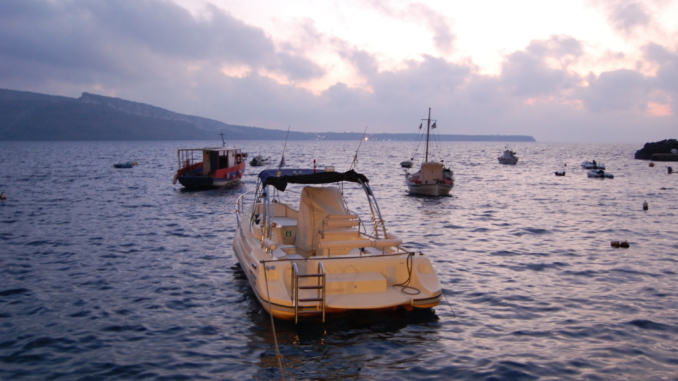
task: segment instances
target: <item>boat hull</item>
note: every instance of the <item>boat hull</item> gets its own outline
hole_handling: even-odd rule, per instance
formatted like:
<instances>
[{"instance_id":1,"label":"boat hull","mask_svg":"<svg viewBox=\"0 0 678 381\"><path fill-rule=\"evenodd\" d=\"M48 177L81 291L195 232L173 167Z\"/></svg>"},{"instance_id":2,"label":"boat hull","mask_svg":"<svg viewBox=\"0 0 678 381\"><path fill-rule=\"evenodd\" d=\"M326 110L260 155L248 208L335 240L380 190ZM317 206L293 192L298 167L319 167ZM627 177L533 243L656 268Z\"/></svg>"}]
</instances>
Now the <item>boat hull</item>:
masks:
<instances>
[{"instance_id":1,"label":"boat hull","mask_svg":"<svg viewBox=\"0 0 678 381\"><path fill-rule=\"evenodd\" d=\"M453 184L416 184L411 182L407 182L408 189L410 194L415 194L431 196L442 196L449 195L453 187Z\"/></svg>"},{"instance_id":2,"label":"boat hull","mask_svg":"<svg viewBox=\"0 0 678 381\"><path fill-rule=\"evenodd\" d=\"M502 157L498 158L499 164L515 165L518 161L518 159L517 157L509 158L500 158Z\"/></svg>"},{"instance_id":3,"label":"boat hull","mask_svg":"<svg viewBox=\"0 0 678 381\"><path fill-rule=\"evenodd\" d=\"M177 181L186 188L191 189L206 189L211 188L232 186L238 184L244 174L246 165L245 161L235 166L223 169L217 171L215 175L209 175L205 176L201 175L192 175L186 174L176 177Z\"/></svg>"},{"instance_id":4,"label":"boat hull","mask_svg":"<svg viewBox=\"0 0 678 381\"><path fill-rule=\"evenodd\" d=\"M590 178L607 178L611 179L615 177L613 175L602 170L589 170L586 175Z\"/></svg>"}]
</instances>

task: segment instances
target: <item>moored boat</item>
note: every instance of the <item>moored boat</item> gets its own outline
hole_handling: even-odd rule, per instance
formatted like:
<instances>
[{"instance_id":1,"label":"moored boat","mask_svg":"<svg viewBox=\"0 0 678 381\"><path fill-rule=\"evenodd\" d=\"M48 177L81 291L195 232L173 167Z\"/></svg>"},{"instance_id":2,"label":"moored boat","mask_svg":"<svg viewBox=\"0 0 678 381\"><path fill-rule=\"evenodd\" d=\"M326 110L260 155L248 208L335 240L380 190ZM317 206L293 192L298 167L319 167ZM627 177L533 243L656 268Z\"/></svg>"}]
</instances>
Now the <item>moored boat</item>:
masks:
<instances>
[{"instance_id":1,"label":"moored boat","mask_svg":"<svg viewBox=\"0 0 678 381\"><path fill-rule=\"evenodd\" d=\"M431 126L431 108L429 108L429 114L427 119L422 119L427 122L425 160L421 163L419 171L411 174L406 171L405 181L411 194L416 194L432 196L441 196L449 194L454 185L454 178L453 171L446 167L442 161L429 160L429 152L430 130L436 127L436 120ZM420 128L424 125L422 121Z\"/></svg>"},{"instance_id":2,"label":"moored boat","mask_svg":"<svg viewBox=\"0 0 678 381\"><path fill-rule=\"evenodd\" d=\"M400 164L402 168L411 168L413 165L413 161L411 160L405 160L407 161L402 161Z\"/></svg>"},{"instance_id":3,"label":"moored boat","mask_svg":"<svg viewBox=\"0 0 678 381\"><path fill-rule=\"evenodd\" d=\"M596 160L592 160L594 161L585 161L581 163L582 168L587 169L600 169L604 170L606 168L604 164L600 163L597 163Z\"/></svg>"},{"instance_id":4,"label":"moored boat","mask_svg":"<svg viewBox=\"0 0 678 381\"><path fill-rule=\"evenodd\" d=\"M271 164L271 157L264 157L261 155L257 155L248 163L252 166L260 166L267 165Z\"/></svg>"},{"instance_id":5,"label":"moored boat","mask_svg":"<svg viewBox=\"0 0 678 381\"><path fill-rule=\"evenodd\" d=\"M592 169L587 172L587 176L590 178L610 178L610 179L614 178L613 174L609 173L602 169Z\"/></svg>"},{"instance_id":6,"label":"moored boat","mask_svg":"<svg viewBox=\"0 0 678 381\"><path fill-rule=\"evenodd\" d=\"M302 169L269 169L259 173L257 189L241 195L236 204L237 227L233 243L234 253L261 305L276 318L297 320L305 315L322 315L349 310L374 310L402 308L432 308L440 302L442 295L441 285L428 257L420 253L416 254L401 247L402 240L388 232L368 180L364 175L351 171L339 173L326 166L326 170ZM371 216L365 220L347 207L343 194L344 184L354 184L365 192L367 205L363 209L371 212ZM293 192L285 192L289 184L302 190Z\"/></svg>"},{"instance_id":7,"label":"moored boat","mask_svg":"<svg viewBox=\"0 0 678 381\"><path fill-rule=\"evenodd\" d=\"M245 171L247 154L242 152L239 148L228 148L223 147L219 148L177 149L178 164L179 168L173 179L173 184L179 181L180 184L189 189L200 189L227 186L237 184L241 179Z\"/></svg>"},{"instance_id":8,"label":"moored boat","mask_svg":"<svg viewBox=\"0 0 678 381\"><path fill-rule=\"evenodd\" d=\"M500 164L508 164L513 165L517 164L519 157L515 156L515 152L507 148L504 151L502 156L498 157L498 160Z\"/></svg>"},{"instance_id":9,"label":"moored boat","mask_svg":"<svg viewBox=\"0 0 678 381\"><path fill-rule=\"evenodd\" d=\"M137 162L127 161L129 162L123 162L117 163L113 165L116 168L134 168L132 167L138 164Z\"/></svg>"}]
</instances>

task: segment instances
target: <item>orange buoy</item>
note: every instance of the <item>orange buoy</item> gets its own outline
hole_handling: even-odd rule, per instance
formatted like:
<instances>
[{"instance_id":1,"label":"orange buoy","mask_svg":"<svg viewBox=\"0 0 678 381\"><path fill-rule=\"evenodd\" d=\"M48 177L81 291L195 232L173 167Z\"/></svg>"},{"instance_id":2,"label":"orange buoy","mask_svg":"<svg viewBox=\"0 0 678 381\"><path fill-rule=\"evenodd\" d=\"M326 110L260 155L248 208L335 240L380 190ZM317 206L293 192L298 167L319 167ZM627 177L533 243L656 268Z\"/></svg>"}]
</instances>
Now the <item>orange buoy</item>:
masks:
<instances>
[{"instance_id":1,"label":"orange buoy","mask_svg":"<svg viewBox=\"0 0 678 381\"><path fill-rule=\"evenodd\" d=\"M611 243L611 247L618 248L620 247L620 242L618 241L612 241Z\"/></svg>"},{"instance_id":2,"label":"orange buoy","mask_svg":"<svg viewBox=\"0 0 678 381\"><path fill-rule=\"evenodd\" d=\"M649 165L649 167L654 167L654 163L652 162L650 162Z\"/></svg>"}]
</instances>

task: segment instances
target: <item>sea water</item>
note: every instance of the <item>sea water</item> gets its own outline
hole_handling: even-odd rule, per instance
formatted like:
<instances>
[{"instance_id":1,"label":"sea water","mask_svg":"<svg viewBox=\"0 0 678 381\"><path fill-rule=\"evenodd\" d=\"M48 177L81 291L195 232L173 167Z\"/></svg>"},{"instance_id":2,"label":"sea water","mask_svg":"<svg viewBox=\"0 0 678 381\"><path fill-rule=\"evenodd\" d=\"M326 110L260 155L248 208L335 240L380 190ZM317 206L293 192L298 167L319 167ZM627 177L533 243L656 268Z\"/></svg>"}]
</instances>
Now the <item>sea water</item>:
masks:
<instances>
[{"instance_id":1,"label":"sea water","mask_svg":"<svg viewBox=\"0 0 678 381\"><path fill-rule=\"evenodd\" d=\"M446 142L433 144L436 160L444 159L456 175L451 197L420 197L408 195L400 162L413 156L417 142L363 141L358 154L357 170L369 178L390 232L402 238L406 247L431 257L444 289L445 300L433 310L329 315L326 324L315 318L298 323L275 320L275 327L253 294L231 251L235 228L234 203L240 194L254 189L259 168L248 167L241 186L196 192L171 184L177 165L176 149L214 146L214 142L0 142L0 190L9 197L0 203L0 379L85 380L281 379L274 341L279 345L285 379L483 379L660 380L678 378L678 174L668 175L665 162L652 167L632 156L643 144L579 144L511 143L520 161L516 166L497 164L506 144L493 142ZM337 170L348 170L359 142L289 142L284 156L288 166L334 165ZM283 141L229 142L251 153L280 158ZM578 163L592 159L605 164L615 179L589 179ZM113 163L132 160L140 163L132 169L113 169ZM610 241L629 240L629 249L611 247ZM557 177L553 172L565 170L567 176ZM421 145L414 162L421 162Z\"/></svg>"}]
</instances>

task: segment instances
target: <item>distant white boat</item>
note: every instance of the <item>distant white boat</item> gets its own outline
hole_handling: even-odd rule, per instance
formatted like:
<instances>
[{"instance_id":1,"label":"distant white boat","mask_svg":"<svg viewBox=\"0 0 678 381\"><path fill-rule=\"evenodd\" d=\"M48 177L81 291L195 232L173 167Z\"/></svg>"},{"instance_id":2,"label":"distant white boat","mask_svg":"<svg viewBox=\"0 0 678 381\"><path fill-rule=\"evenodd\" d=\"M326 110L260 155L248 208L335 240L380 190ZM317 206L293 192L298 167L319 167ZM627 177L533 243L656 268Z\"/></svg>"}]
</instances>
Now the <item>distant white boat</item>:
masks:
<instances>
[{"instance_id":1,"label":"distant white boat","mask_svg":"<svg viewBox=\"0 0 678 381\"><path fill-rule=\"evenodd\" d=\"M401 167L404 168L411 168L413 166L413 162L410 160L406 161L404 161L400 163Z\"/></svg>"},{"instance_id":2,"label":"distant white boat","mask_svg":"<svg viewBox=\"0 0 678 381\"><path fill-rule=\"evenodd\" d=\"M592 169L587 172L588 177L591 178L609 178L611 179L615 177L610 173L603 171L605 170L599 169Z\"/></svg>"},{"instance_id":3,"label":"distant white boat","mask_svg":"<svg viewBox=\"0 0 678 381\"><path fill-rule=\"evenodd\" d=\"M593 161L585 161L581 163L581 166L585 169L600 169L604 170L605 169L605 165L601 163L597 163L594 159Z\"/></svg>"},{"instance_id":4,"label":"distant white boat","mask_svg":"<svg viewBox=\"0 0 678 381\"><path fill-rule=\"evenodd\" d=\"M519 159L516 155L515 157L515 152L507 148L506 148L502 156L498 157L498 160L500 164L509 164L513 165L517 164L517 163Z\"/></svg>"},{"instance_id":5,"label":"distant white boat","mask_svg":"<svg viewBox=\"0 0 678 381\"><path fill-rule=\"evenodd\" d=\"M271 163L271 157L264 157L261 155L257 155L248 163L252 166L257 166L270 165Z\"/></svg>"}]
</instances>

